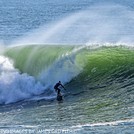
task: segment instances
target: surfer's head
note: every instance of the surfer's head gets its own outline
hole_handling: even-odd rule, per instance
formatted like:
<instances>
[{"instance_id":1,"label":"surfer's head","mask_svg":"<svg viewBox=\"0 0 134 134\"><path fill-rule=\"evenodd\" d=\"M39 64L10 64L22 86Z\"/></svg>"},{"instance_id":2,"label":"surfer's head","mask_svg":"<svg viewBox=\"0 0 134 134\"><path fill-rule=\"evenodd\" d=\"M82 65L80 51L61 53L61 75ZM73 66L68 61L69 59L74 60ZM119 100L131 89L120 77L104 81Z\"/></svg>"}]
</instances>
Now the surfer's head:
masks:
<instances>
[{"instance_id":1,"label":"surfer's head","mask_svg":"<svg viewBox=\"0 0 134 134\"><path fill-rule=\"evenodd\" d=\"M61 83L61 81L58 82Z\"/></svg>"}]
</instances>

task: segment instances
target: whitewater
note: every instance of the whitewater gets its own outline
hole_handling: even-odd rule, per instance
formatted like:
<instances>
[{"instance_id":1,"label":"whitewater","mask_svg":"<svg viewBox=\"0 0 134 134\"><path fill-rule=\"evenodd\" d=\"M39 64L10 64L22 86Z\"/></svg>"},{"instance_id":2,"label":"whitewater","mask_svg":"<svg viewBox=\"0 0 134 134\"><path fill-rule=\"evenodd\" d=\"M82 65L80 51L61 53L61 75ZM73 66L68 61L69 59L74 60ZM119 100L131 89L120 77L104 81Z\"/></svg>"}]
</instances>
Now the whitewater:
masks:
<instances>
[{"instance_id":1,"label":"whitewater","mask_svg":"<svg viewBox=\"0 0 134 134\"><path fill-rule=\"evenodd\" d=\"M1 9L0 24L0 109L0 133L73 133L71 134L78 133L96 133L100 134L109 133L117 134L126 133L133 133L134 129L134 89L133 91L134 83L134 43L134 29L133 25L134 21L134 11L133 2L126 0L121 1L121 2L113 0L108 1L104 0L84 0L80 1L76 0L72 1L52 0L48 1L26 0L20 1L0 0ZM56 94L53 88L55 83L59 81L60 79L68 91L62 91L64 98L63 104L56 101Z\"/></svg>"}]
</instances>

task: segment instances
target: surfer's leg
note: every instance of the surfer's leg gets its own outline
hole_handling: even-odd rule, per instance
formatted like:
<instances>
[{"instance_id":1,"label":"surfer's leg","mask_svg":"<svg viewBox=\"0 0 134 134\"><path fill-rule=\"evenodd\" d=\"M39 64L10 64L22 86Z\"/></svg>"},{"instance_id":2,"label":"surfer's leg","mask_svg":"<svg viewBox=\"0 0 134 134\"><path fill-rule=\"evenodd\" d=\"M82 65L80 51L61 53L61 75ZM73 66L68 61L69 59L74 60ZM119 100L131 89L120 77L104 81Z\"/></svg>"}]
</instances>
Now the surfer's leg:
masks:
<instances>
[{"instance_id":1,"label":"surfer's leg","mask_svg":"<svg viewBox=\"0 0 134 134\"><path fill-rule=\"evenodd\" d=\"M58 95L60 95L60 89L58 87L57 91L58 89Z\"/></svg>"}]
</instances>

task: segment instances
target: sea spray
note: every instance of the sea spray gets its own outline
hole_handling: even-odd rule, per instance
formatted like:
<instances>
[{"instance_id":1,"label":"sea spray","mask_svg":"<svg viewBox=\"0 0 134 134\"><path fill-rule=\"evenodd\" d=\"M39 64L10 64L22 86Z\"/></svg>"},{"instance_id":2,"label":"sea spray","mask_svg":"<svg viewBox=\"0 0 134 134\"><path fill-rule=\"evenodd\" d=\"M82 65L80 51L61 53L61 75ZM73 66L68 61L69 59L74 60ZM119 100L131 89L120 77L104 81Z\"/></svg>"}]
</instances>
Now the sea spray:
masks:
<instances>
[{"instance_id":1,"label":"sea spray","mask_svg":"<svg viewBox=\"0 0 134 134\"><path fill-rule=\"evenodd\" d=\"M82 10L72 13L65 17L55 22L52 22L48 24L45 24L34 30L28 33L23 37L14 40L11 44L15 45L34 44L78 44L76 45L86 44L87 42L92 43L127 43L131 44L134 41L133 34L134 29L133 24L134 20L133 22L134 15L133 17L133 12L130 7L128 7L121 5L112 3L108 4L108 3L103 4L99 3L100 4L95 4L83 10Z\"/></svg>"}]
</instances>

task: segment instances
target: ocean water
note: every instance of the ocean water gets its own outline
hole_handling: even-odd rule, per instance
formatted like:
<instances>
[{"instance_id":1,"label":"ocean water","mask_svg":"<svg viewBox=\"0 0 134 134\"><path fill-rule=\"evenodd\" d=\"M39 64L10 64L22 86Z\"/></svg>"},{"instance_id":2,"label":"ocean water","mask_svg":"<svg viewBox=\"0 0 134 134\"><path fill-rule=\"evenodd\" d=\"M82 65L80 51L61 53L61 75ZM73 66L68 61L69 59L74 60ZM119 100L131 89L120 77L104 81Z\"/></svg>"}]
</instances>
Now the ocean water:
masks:
<instances>
[{"instance_id":1,"label":"ocean water","mask_svg":"<svg viewBox=\"0 0 134 134\"><path fill-rule=\"evenodd\" d=\"M19 133L38 134L50 133L89 134L105 134L109 133L116 134L132 134L134 131L134 60L134 25L134 2L129 0L124 0L120 1L114 0L70 0L66 1L60 0L22 0L0 0L0 87L0 134L15 134ZM56 101L56 94L53 88L54 84L60 79L68 91L61 90L65 100L60 103Z\"/></svg>"}]
</instances>

